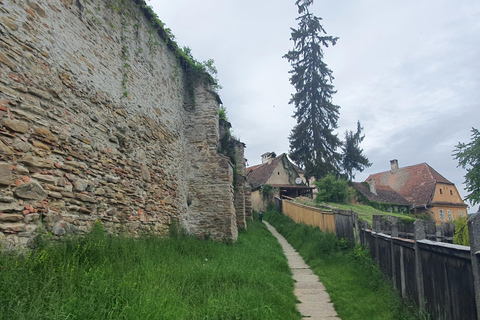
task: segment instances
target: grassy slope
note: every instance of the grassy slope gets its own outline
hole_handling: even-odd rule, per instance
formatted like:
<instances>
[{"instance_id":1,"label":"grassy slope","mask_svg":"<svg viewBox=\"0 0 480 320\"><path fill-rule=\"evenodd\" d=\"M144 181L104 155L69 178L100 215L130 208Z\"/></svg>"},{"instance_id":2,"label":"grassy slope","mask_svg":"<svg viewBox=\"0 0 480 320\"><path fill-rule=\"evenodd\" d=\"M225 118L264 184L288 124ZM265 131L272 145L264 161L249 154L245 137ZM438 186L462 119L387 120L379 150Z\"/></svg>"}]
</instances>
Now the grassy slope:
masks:
<instances>
[{"instance_id":1,"label":"grassy slope","mask_svg":"<svg viewBox=\"0 0 480 320\"><path fill-rule=\"evenodd\" d=\"M392 213L379 210L367 205L350 204L327 203L329 206L344 210L352 210L358 213L360 219L365 220L371 224L373 220L373 215L388 215L410 220L414 221L416 219L408 214ZM325 207L317 203L313 200L308 198L297 198L300 203L316 207Z\"/></svg>"},{"instance_id":2,"label":"grassy slope","mask_svg":"<svg viewBox=\"0 0 480 320\"><path fill-rule=\"evenodd\" d=\"M300 315L295 307L296 299L293 293L293 281L285 258L278 242L266 229L262 223L251 222L248 232L242 232L237 243L229 244L198 240L186 237L177 239L144 238L137 240L130 238L108 238L100 230L83 240L73 240L63 244L40 249L23 259L0 254L0 319L210 319L299 319Z\"/></svg>"},{"instance_id":3,"label":"grassy slope","mask_svg":"<svg viewBox=\"0 0 480 320\"><path fill-rule=\"evenodd\" d=\"M410 305L406 305L401 302L379 269L370 258L368 251L359 247L352 249L345 243L339 242L334 234L321 232L318 228L297 224L287 217L274 212L266 212L265 217L292 245L298 251L324 284L341 319L346 320L353 320L424 319L422 316L416 315L417 311Z\"/></svg>"}]
</instances>

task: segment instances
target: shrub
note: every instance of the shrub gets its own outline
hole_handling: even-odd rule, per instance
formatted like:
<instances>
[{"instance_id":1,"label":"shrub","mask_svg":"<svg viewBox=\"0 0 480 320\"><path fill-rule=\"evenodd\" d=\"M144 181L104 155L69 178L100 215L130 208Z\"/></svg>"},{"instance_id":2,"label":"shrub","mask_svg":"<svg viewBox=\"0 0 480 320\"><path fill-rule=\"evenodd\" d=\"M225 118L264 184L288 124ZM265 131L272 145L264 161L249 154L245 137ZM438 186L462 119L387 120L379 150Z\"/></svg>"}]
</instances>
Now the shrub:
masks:
<instances>
[{"instance_id":1,"label":"shrub","mask_svg":"<svg viewBox=\"0 0 480 320\"><path fill-rule=\"evenodd\" d=\"M318 191L315 201L319 202L323 202L346 203L351 202L354 196L354 192L353 188L349 187L348 182L342 179L338 179L333 175L327 175L327 176L318 181L314 182L317 187Z\"/></svg>"},{"instance_id":2,"label":"shrub","mask_svg":"<svg viewBox=\"0 0 480 320\"><path fill-rule=\"evenodd\" d=\"M467 226L468 218L466 217L460 217L454 221L455 225L455 233L453 239L454 244L468 246L470 246L470 241L469 237L468 224Z\"/></svg>"}]
</instances>

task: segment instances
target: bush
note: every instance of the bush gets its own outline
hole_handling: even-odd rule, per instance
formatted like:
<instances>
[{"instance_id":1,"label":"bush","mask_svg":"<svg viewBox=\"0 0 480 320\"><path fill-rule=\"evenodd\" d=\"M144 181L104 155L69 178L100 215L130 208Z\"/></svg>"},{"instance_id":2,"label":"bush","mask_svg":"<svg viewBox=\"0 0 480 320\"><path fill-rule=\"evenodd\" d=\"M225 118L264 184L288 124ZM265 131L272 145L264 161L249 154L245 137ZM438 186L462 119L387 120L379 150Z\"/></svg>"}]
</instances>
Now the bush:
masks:
<instances>
[{"instance_id":1,"label":"bush","mask_svg":"<svg viewBox=\"0 0 480 320\"><path fill-rule=\"evenodd\" d=\"M355 193L355 191L349 186L347 181L342 179L338 179L333 175L327 175L327 176L318 181L315 182L318 192L315 200L319 203L322 202L347 203L351 202Z\"/></svg>"},{"instance_id":2,"label":"bush","mask_svg":"<svg viewBox=\"0 0 480 320\"><path fill-rule=\"evenodd\" d=\"M467 226L468 218L466 217L460 217L454 221L455 225L455 233L453 239L454 244L468 246L470 246L470 241L469 237L468 224Z\"/></svg>"}]
</instances>

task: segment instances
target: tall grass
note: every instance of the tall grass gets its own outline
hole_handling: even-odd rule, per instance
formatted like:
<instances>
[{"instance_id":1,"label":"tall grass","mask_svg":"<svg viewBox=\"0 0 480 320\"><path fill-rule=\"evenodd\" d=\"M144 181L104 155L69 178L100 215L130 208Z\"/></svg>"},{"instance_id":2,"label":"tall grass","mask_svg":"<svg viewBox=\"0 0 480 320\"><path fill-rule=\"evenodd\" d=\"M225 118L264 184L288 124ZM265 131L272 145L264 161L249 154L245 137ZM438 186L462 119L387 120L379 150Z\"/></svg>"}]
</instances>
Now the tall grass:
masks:
<instances>
[{"instance_id":1,"label":"tall grass","mask_svg":"<svg viewBox=\"0 0 480 320\"><path fill-rule=\"evenodd\" d=\"M379 269L373 262L367 250L361 247L354 247L346 241L339 241L334 233L323 233L318 227L312 227L302 224L297 224L291 219L274 211L269 211L264 214L264 219L273 225L301 255L326 287L339 317L343 320L387 320L391 319L402 320L415 320L425 319L412 304L403 302Z\"/></svg>"},{"instance_id":2,"label":"tall grass","mask_svg":"<svg viewBox=\"0 0 480 320\"><path fill-rule=\"evenodd\" d=\"M129 237L108 237L99 224L92 234L81 239L71 239L59 244L43 244L24 257L5 254L0 254L0 319L299 319L300 315L295 307L296 299L293 293L293 281L285 258L279 244L260 222L253 222L248 224L248 232L241 232L237 244L219 243L180 236L176 238L165 239L154 237L136 239Z\"/></svg>"}]
</instances>

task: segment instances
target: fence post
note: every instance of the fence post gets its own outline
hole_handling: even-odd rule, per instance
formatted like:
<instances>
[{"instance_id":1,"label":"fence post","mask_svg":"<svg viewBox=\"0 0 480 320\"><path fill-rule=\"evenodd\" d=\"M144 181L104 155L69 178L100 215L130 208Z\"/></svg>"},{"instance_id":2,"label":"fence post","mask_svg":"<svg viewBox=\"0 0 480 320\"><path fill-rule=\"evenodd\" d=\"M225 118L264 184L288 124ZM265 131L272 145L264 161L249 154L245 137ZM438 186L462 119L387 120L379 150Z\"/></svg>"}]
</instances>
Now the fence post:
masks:
<instances>
[{"instance_id":1,"label":"fence post","mask_svg":"<svg viewBox=\"0 0 480 320\"><path fill-rule=\"evenodd\" d=\"M392 280L394 288L399 289L397 288L396 277L395 256L394 253L394 238L397 238L398 236L398 229L397 224L398 223L394 222L391 227L391 238L390 249L391 255L392 275Z\"/></svg>"},{"instance_id":2,"label":"fence post","mask_svg":"<svg viewBox=\"0 0 480 320\"><path fill-rule=\"evenodd\" d=\"M379 264L379 246L378 241L379 243L379 238L378 234L382 232L381 224L380 221L376 221L374 224L375 238L375 259Z\"/></svg>"},{"instance_id":3,"label":"fence post","mask_svg":"<svg viewBox=\"0 0 480 320\"><path fill-rule=\"evenodd\" d=\"M414 223L414 237L415 245L414 243L415 253L415 274L417 283L418 295L419 307L421 311L425 310L424 286L423 279L423 271L422 267L421 254L418 242L420 240L425 239L426 235L425 234L425 227L423 221L417 219Z\"/></svg>"},{"instance_id":4,"label":"fence post","mask_svg":"<svg viewBox=\"0 0 480 320\"><path fill-rule=\"evenodd\" d=\"M355 240L357 245L359 245L361 244L360 235L360 230L359 226L358 215L356 212L352 211L352 216L354 220L355 236Z\"/></svg>"},{"instance_id":5,"label":"fence post","mask_svg":"<svg viewBox=\"0 0 480 320\"><path fill-rule=\"evenodd\" d=\"M480 320L480 266L479 259L477 254L480 250L480 214L477 213L471 217L468 221L468 227L470 242L472 269L474 280L475 302L476 300L477 318Z\"/></svg>"}]
</instances>

